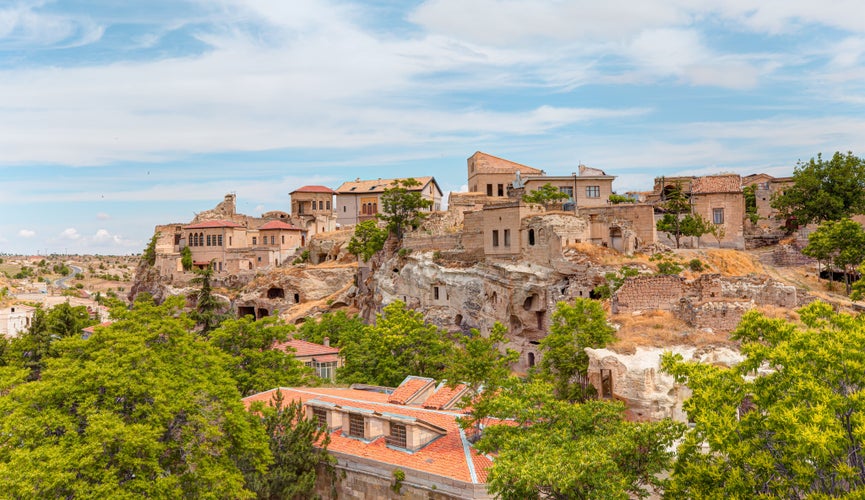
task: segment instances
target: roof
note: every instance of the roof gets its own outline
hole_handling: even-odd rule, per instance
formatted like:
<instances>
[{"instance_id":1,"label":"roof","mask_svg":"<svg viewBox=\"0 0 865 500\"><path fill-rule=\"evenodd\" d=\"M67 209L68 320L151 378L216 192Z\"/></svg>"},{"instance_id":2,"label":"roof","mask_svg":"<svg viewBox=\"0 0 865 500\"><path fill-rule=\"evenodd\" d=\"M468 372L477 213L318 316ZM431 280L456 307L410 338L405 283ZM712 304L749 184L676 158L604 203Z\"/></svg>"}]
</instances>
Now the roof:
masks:
<instances>
[{"instance_id":1,"label":"roof","mask_svg":"<svg viewBox=\"0 0 865 500\"><path fill-rule=\"evenodd\" d=\"M723 175L718 175L698 177L694 178L691 185L691 193L714 193L741 192L741 177L737 174L725 174Z\"/></svg>"},{"instance_id":2,"label":"roof","mask_svg":"<svg viewBox=\"0 0 865 500\"><path fill-rule=\"evenodd\" d=\"M357 180L353 181L345 182L337 188L336 193L341 194L372 193L381 193L386 189L394 187L397 181L404 181L409 178L399 178L397 179ZM410 191L421 191L431 182L435 182L433 176L426 176L413 178L419 183L418 185L407 189ZM438 186L436 183L437 190Z\"/></svg>"},{"instance_id":3,"label":"roof","mask_svg":"<svg viewBox=\"0 0 865 500\"><path fill-rule=\"evenodd\" d=\"M202 229L209 228L232 227L242 227L241 224L236 223L231 221L223 220L209 220L191 224L183 227L183 229Z\"/></svg>"},{"instance_id":4,"label":"roof","mask_svg":"<svg viewBox=\"0 0 865 500\"><path fill-rule=\"evenodd\" d=\"M304 231L300 228L292 225L278 220L274 220L266 223L258 228L260 231L265 230L281 230Z\"/></svg>"},{"instance_id":5,"label":"roof","mask_svg":"<svg viewBox=\"0 0 865 500\"><path fill-rule=\"evenodd\" d=\"M83 332L90 333L90 334L94 333L96 328L99 327L106 327L112 324L114 322L112 321L106 321L108 322L104 322L97 325L93 325L82 329Z\"/></svg>"},{"instance_id":6,"label":"roof","mask_svg":"<svg viewBox=\"0 0 865 500\"><path fill-rule=\"evenodd\" d=\"M406 404L418 395L417 394L436 382L435 380L427 377L407 376L396 390L389 397L388 402L402 405Z\"/></svg>"},{"instance_id":7,"label":"roof","mask_svg":"<svg viewBox=\"0 0 865 500\"><path fill-rule=\"evenodd\" d=\"M475 163L475 171L472 175L479 173L514 173L519 170L522 175L533 174L543 174L542 170L495 156L481 151L476 151L468 160L474 159Z\"/></svg>"},{"instance_id":8,"label":"roof","mask_svg":"<svg viewBox=\"0 0 865 500\"><path fill-rule=\"evenodd\" d=\"M445 382L441 382L433 394L424 401L422 405L424 408L439 409L447 409L451 408L458 401L468 388L465 384L459 384L452 388L447 386Z\"/></svg>"},{"instance_id":9,"label":"roof","mask_svg":"<svg viewBox=\"0 0 865 500\"><path fill-rule=\"evenodd\" d=\"M444 434L423 447L411 453L387 447L383 435L368 442L342 435L341 429L331 432L327 452L343 456L356 457L365 461L373 461L390 466L408 469L466 483L481 484L486 482L488 468L492 465L492 461L473 448L458 425L457 418L462 414L455 412L386 403L387 394L353 389L325 388L279 388L286 400L300 400L306 403L314 400L313 405L334 405L352 412L361 412L384 419L412 419L443 430ZM243 398L244 404L248 406L257 401L270 402L276 389Z\"/></svg>"},{"instance_id":10,"label":"roof","mask_svg":"<svg viewBox=\"0 0 865 500\"><path fill-rule=\"evenodd\" d=\"M327 346L298 339L292 339L286 342L277 344L273 347L284 351L289 347L295 350L294 355L297 356L314 356L337 355L339 354L339 348Z\"/></svg>"},{"instance_id":11,"label":"roof","mask_svg":"<svg viewBox=\"0 0 865 500\"><path fill-rule=\"evenodd\" d=\"M289 193L289 194L300 193L316 193L337 194L334 190L325 186L317 185L306 185L308 186L303 186Z\"/></svg>"}]
</instances>

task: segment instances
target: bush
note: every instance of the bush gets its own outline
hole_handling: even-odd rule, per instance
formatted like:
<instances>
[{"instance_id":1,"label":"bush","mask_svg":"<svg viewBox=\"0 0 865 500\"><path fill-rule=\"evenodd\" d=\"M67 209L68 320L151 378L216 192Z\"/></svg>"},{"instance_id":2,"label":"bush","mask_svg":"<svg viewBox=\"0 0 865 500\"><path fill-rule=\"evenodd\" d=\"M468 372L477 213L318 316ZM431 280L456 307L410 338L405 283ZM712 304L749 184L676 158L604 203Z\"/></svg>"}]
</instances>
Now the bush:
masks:
<instances>
[{"instance_id":1,"label":"bush","mask_svg":"<svg viewBox=\"0 0 865 500\"><path fill-rule=\"evenodd\" d=\"M702 262L698 259L697 260L696 258L691 260L688 264L688 266L691 271L698 272L703 271L705 267Z\"/></svg>"},{"instance_id":2,"label":"bush","mask_svg":"<svg viewBox=\"0 0 865 500\"><path fill-rule=\"evenodd\" d=\"M677 275L684 269L676 263L672 261L662 261L657 264L658 270L660 274L667 275Z\"/></svg>"}]
</instances>

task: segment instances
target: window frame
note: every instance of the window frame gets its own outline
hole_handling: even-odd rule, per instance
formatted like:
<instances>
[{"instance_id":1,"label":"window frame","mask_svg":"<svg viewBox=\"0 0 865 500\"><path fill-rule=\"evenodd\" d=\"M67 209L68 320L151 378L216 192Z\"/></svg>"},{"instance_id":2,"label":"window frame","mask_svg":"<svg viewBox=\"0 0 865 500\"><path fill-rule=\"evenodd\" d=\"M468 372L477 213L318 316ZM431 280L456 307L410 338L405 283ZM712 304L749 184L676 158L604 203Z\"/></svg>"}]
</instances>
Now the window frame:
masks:
<instances>
[{"instance_id":1,"label":"window frame","mask_svg":"<svg viewBox=\"0 0 865 500\"><path fill-rule=\"evenodd\" d=\"M598 185L592 185L590 186L586 186L586 197L589 198L600 198L600 186Z\"/></svg>"}]
</instances>

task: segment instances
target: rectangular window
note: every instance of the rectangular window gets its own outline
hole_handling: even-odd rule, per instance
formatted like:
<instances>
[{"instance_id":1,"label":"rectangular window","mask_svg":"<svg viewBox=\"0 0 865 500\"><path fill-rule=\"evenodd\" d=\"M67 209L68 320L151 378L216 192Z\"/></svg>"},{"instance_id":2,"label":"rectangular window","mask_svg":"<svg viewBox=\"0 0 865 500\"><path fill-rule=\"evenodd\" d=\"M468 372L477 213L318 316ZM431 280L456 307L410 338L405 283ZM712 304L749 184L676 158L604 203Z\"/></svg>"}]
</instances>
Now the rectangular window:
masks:
<instances>
[{"instance_id":1,"label":"rectangular window","mask_svg":"<svg viewBox=\"0 0 865 500\"><path fill-rule=\"evenodd\" d=\"M599 198L600 196L600 186L586 186L586 197L591 198Z\"/></svg>"},{"instance_id":2,"label":"rectangular window","mask_svg":"<svg viewBox=\"0 0 865 500\"><path fill-rule=\"evenodd\" d=\"M217 236L217 245L219 246L223 246L223 234L222 236L221 234Z\"/></svg>"},{"instance_id":3,"label":"rectangular window","mask_svg":"<svg viewBox=\"0 0 865 500\"><path fill-rule=\"evenodd\" d=\"M487 190L486 188L487 194L487 196L493 196L493 185L491 184L487 184Z\"/></svg>"},{"instance_id":4,"label":"rectangular window","mask_svg":"<svg viewBox=\"0 0 865 500\"><path fill-rule=\"evenodd\" d=\"M492 233L492 246L494 247L498 247L499 245L499 234L498 230L493 230Z\"/></svg>"},{"instance_id":5,"label":"rectangular window","mask_svg":"<svg viewBox=\"0 0 865 500\"><path fill-rule=\"evenodd\" d=\"M316 363L315 368L316 373L320 378L325 379L332 380L336 367L336 363L332 362L328 362L324 363Z\"/></svg>"},{"instance_id":6,"label":"rectangular window","mask_svg":"<svg viewBox=\"0 0 865 500\"><path fill-rule=\"evenodd\" d=\"M276 244L275 237L275 235L271 235L271 243L272 245Z\"/></svg>"},{"instance_id":7,"label":"rectangular window","mask_svg":"<svg viewBox=\"0 0 865 500\"><path fill-rule=\"evenodd\" d=\"M510 247L510 230L506 228L503 232L503 236L504 244L505 247Z\"/></svg>"},{"instance_id":8,"label":"rectangular window","mask_svg":"<svg viewBox=\"0 0 865 500\"><path fill-rule=\"evenodd\" d=\"M364 438L364 418L362 415L350 414L349 417L349 436Z\"/></svg>"},{"instance_id":9,"label":"rectangular window","mask_svg":"<svg viewBox=\"0 0 865 500\"><path fill-rule=\"evenodd\" d=\"M402 448L406 448L406 426L402 424L390 423L390 434L386 438L386 443L389 445L398 447Z\"/></svg>"},{"instance_id":10,"label":"rectangular window","mask_svg":"<svg viewBox=\"0 0 865 500\"><path fill-rule=\"evenodd\" d=\"M573 191L573 187L569 186L567 187L559 187L560 192L565 193L568 197L569 201L573 201L574 200Z\"/></svg>"},{"instance_id":11,"label":"rectangular window","mask_svg":"<svg viewBox=\"0 0 865 500\"><path fill-rule=\"evenodd\" d=\"M206 235L206 246L211 246L211 235L207 234L209 235Z\"/></svg>"},{"instance_id":12,"label":"rectangular window","mask_svg":"<svg viewBox=\"0 0 865 500\"><path fill-rule=\"evenodd\" d=\"M439 300L440 295L438 286L434 286L433 288L434 296L434 300Z\"/></svg>"},{"instance_id":13,"label":"rectangular window","mask_svg":"<svg viewBox=\"0 0 865 500\"><path fill-rule=\"evenodd\" d=\"M252 237L252 244L255 245L257 244L257 237Z\"/></svg>"},{"instance_id":14,"label":"rectangular window","mask_svg":"<svg viewBox=\"0 0 865 500\"><path fill-rule=\"evenodd\" d=\"M281 243L284 244L285 242L285 235L281 235Z\"/></svg>"},{"instance_id":15,"label":"rectangular window","mask_svg":"<svg viewBox=\"0 0 865 500\"><path fill-rule=\"evenodd\" d=\"M504 197L504 188L503 184L498 184L497 186L498 196L502 197L503 195Z\"/></svg>"},{"instance_id":16,"label":"rectangular window","mask_svg":"<svg viewBox=\"0 0 865 500\"><path fill-rule=\"evenodd\" d=\"M319 426L323 428L327 428L327 410L320 408L313 408L313 415L318 422Z\"/></svg>"},{"instance_id":17,"label":"rectangular window","mask_svg":"<svg viewBox=\"0 0 865 500\"><path fill-rule=\"evenodd\" d=\"M233 237L229 236L229 246L233 245L232 244L232 238Z\"/></svg>"},{"instance_id":18,"label":"rectangular window","mask_svg":"<svg viewBox=\"0 0 865 500\"><path fill-rule=\"evenodd\" d=\"M331 210L331 201L326 201L326 208L327 210Z\"/></svg>"},{"instance_id":19,"label":"rectangular window","mask_svg":"<svg viewBox=\"0 0 865 500\"><path fill-rule=\"evenodd\" d=\"M714 208L713 211L713 220L714 224L719 225L724 224L724 209L722 208Z\"/></svg>"},{"instance_id":20,"label":"rectangular window","mask_svg":"<svg viewBox=\"0 0 865 500\"><path fill-rule=\"evenodd\" d=\"M601 397L605 399L609 399L613 397L612 384L612 370L608 369L600 369L601 381Z\"/></svg>"}]
</instances>

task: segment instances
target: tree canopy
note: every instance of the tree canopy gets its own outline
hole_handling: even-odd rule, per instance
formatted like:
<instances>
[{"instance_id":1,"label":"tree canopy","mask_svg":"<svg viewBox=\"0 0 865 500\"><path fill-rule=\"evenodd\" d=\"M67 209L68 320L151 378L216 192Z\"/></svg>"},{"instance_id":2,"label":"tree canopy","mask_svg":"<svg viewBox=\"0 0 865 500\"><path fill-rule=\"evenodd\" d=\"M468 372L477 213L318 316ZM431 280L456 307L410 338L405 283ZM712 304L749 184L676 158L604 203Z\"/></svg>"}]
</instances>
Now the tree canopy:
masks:
<instances>
[{"instance_id":1,"label":"tree canopy","mask_svg":"<svg viewBox=\"0 0 865 500\"><path fill-rule=\"evenodd\" d=\"M793 220L801 226L809 223L843 219L852 215L865 213L865 161L849 152L846 155L836 151L830 160L824 160L821 154L805 163L799 161L794 169L793 184L771 200L771 206L779 211L783 216Z\"/></svg>"},{"instance_id":2,"label":"tree canopy","mask_svg":"<svg viewBox=\"0 0 865 500\"><path fill-rule=\"evenodd\" d=\"M376 220L372 219L360 223L355 226L355 230L348 244L347 249L351 254L362 258L364 262L368 261L374 254L382 250L387 239L388 231L384 229L379 228Z\"/></svg>"},{"instance_id":3,"label":"tree canopy","mask_svg":"<svg viewBox=\"0 0 865 500\"><path fill-rule=\"evenodd\" d=\"M550 183L546 183L536 190L524 194L522 200L528 203L532 203L541 204L545 206L569 199L569 195Z\"/></svg>"},{"instance_id":4,"label":"tree canopy","mask_svg":"<svg viewBox=\"0 0 865 500\"><path fill-rule=\"evenodd\" d=\"M865 318L835 312L829 304L815 302L799 310L801 323L769 318L755 311L747 312L731 338L740 341L744 361L731 368L683 361L680 355L665 354L661 366L692 390L692 396L684 402L684 408L694 425L680 446L669 492L672 498L778 498L833 497L865 491L865 434L863 430L865 373Z\"/></svg>"},{"instance_id":5,"label":"tree canopy","mask_svg":"<svg viewBox=\"0 0 865 500\"><path fill-rule=\"evenodd\" d=\"M295 334L296 338L320 344L324 343L324 339L328 338L331 345L338 346L342 345L342 338L345 331L350 338L355 338L357 335L365 326L361 318L357 315L350 316L343 311L326 312L317 320L310 318L302 324Z\"/></svg>"},{"instance_id":6,"label":"tree canopy","mask_svg":"<svg viewBox=\"0 0 865 500\"><path fill-rule=\"evenodd\" d=\"M680 241L682 236L700 237L712 231L712 225L703 217L699 214L692 214L690 200L684 192L680 182L677 182L672 189L667 192L664 201L658 205L665 212L660 220L656 224L657 230L669 234L667 235L675 240L676 248L680 248Z\"/></svg>"},{"instance_id":7,"label":"tree canopy","mask_svg":"<svg viewBox=\"0 0 865 500\"><path fill-rule=\"evenodd\" d=\"M419 224L427 215L421 211L431 208L433 204L431 200L424 198L420 191L411 189L421 185L414 177L402 180L398 180L395 185L384 190L380 198L382 206L382 211L377 217L387 222L387 227L398 239L402 239L405 229Z\"/></svg>"},{"instance_id":8,"label":"tree canopy","mask_svg":"<svg viewBox=\"0 0 865 500\"><path fill-rule=\"evenodd\" d=\"M865 259L865 231L859 223L846 218L836 221L823 221L817 229L808 236L809 244L801 251L806 255L810 256L822 262L831 262L835 267L844 271L847 293L851 292L851 282L850 277L854 271Z\"/></svg>"}]
</instances>

